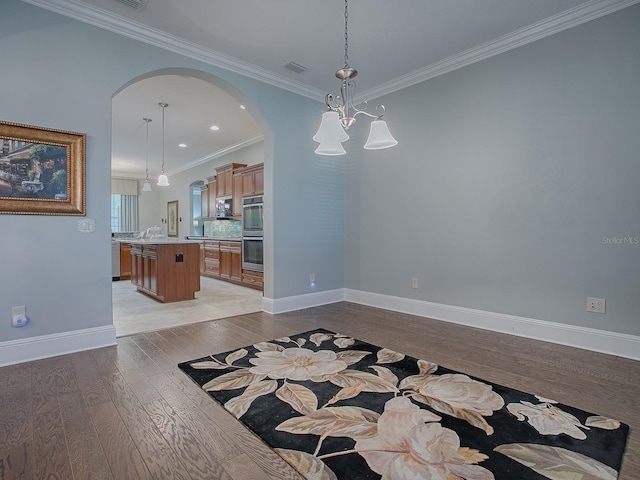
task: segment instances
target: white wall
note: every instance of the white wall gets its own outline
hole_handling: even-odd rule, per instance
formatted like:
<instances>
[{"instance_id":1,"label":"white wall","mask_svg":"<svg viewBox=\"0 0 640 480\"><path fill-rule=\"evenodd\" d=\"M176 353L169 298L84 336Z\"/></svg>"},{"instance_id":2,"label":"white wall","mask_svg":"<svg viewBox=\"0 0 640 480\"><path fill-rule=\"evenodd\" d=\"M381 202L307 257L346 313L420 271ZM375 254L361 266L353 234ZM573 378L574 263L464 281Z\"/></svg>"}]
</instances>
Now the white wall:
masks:
<instances>
[{"instance_id":1,"label":"white wall","mask_svg":"<svg viewBox=\"0 0 640 480\"><path fill-rule=\"evenodd\" d=\"M111 98L129 83L153 74L174 73L196 76L220 85L245 104L264 132L265 194L271 201L266 210L265 241L266 297L271 299L308 292L308 286L300 282L312 268L322 280L319 289L334 289L343 287L343 242L341 214L331 227L332 235L326 236L323 211L309 207L325 196L338 197L342 196L343 178L341 172L316 161L312 137L322 108L320 103L224 70L123 37L16 0L4 0L0 17L0 62L3 66L0 82L2 120L87 133L87 217L96 220L96 233L86 234L77 232L77 217L9 215L0 215L0 240L3 274L0 278L0 364L7 363L7 348L16 353L28 340L47 336L54 343L69 332L112 326L109 203L110 188ZM26 305L31 322L27 327L16 329L10 326L11 306ZM158 198L159 208L164 209L169 198ZM336 253L328 259L324 254L329 248Z\"/></svg>"},{"instance_id":2,"label":"white wall","mask_svg":"<svg viewBox=\"0 0 640 480\"><path fill-rule=\"evenodd\" d=\"M632 7L379 99L387 108L387 120L400 144L393 149L352 154L346 167L346 287L350 289L640 336L640 244L603 245L603 237L640 237L640 5ZM587 296L606 298L606 315L586 312ZM411 289L411 278L419 278L419 289Z\"/></svg>"}]
</instances>

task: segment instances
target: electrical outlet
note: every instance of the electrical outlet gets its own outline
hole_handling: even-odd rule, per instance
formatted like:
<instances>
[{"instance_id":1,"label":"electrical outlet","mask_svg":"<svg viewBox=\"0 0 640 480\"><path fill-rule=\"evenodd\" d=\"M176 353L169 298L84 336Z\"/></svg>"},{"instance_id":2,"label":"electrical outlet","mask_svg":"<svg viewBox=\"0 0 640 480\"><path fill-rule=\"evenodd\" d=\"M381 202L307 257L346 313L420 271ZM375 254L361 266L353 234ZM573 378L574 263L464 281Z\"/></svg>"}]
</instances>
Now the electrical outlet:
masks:
<instances>
[{"instance_id":1,"label":"electrical outlet","mask_svg":"<svg viewBox=\"0 0 640 480\"><path fill-rule=\"evenodd\" d=\"M605 312L606 303L605 299L600 298L588 297L587 300L587 311L590 312L599 313L604 314Z\"/></svg>"},{"instance_id":2,"label":"electrical outlet","mask_svg":"<svg viewBox=\"0 0 640 480\"><path fill-rule=\"evenodd\" d=\"M419 283L418 278L412 278L412 288L415 289L419 288Z\"/></svg>"}]
</instances>

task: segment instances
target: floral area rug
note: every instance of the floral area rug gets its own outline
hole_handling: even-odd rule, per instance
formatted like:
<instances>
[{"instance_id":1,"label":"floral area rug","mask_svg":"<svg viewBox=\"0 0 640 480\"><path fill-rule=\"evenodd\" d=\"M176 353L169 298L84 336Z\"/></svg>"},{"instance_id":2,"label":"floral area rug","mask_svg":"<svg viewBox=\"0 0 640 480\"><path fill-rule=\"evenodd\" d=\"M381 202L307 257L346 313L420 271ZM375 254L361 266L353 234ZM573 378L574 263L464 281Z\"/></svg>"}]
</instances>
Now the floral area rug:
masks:
<instances>
[{"instance_id":1,"label":"floral area rug","mask_svg":"<svg viewBox=\"0 0 640 480\"><path fill-rule=\"evenodd\" d=\"M340 334L318 329L179 364L180 368L226 409L260 437L305 478L316 480L357 480L372 479L395 480L526 480L531 479L576 480L617 479L629 429L627 425L538 396L511 389L444 368L425 359L418 359Z\"/></svg>"}]
</instances>

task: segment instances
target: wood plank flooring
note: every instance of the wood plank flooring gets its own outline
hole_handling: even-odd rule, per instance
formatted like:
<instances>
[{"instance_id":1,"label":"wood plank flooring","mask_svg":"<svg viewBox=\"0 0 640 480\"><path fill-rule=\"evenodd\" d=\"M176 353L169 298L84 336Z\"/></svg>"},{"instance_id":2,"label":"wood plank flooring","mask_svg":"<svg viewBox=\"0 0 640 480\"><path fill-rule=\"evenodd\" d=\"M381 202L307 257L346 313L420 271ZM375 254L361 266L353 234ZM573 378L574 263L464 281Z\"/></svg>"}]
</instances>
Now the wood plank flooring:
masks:
<instances>
[{"instance_id":1,"label":"wood plank flooring","mask_svg":"<svg viewBox=\"0 0 640 480\"><path fill-rule=\"evenodd\" d=\"M620 477L624 480L640 479L640 362L353 304L344 302L277 315L256 313L119 338L117 346L0 368L0 480L27 479L76 480L99 479L127 480L146 479L285 480L302 478L177 368L179 362L317 328L325 328L437 363L443 366L513 388L545 396L579 408L623 421L632 427Z\"/></svg>"}]
</instances>

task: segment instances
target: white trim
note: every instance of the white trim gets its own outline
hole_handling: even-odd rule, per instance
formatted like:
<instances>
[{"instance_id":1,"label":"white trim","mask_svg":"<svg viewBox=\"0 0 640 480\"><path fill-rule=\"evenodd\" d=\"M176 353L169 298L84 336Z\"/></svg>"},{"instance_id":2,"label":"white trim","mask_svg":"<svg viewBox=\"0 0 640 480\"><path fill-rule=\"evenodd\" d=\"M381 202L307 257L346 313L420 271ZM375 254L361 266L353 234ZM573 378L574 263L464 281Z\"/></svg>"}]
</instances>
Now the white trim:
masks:
<instances>
[{"instance_id":1,"label":"white trim","mask_svg":"<svg viewBox=\"0 0 640 480\"><path fill-rule=\"evenodd\" d=\"M504 333L583 349L640 360L640 337L631 335L605 331L584 327L575 326L528 318L423 301L355 290L345 289L345 300L351 302L434 319Z\"/></svg>"},{"instance_id":2,"label":"white trim","mask_svg":"<svg viewBox=\"0 0 640 480\"><path fill-rule=\"evenodd\" d=\"M323 305L333 303L339 302L344 300L344 289L331 290L275 299L263 297L262 302L262 310L268 313L275 314Z\"/></svg>"},{"instance_id":3,"label":"white trim","mask_svg":"<svg viewBox=\"0 0 640 480\"><path fill-rule=\"evenodd\" d=\"M325 92L319 90L227 55L220 53L133 21L121 17L91 5L78 3L74 0L22 0L26 2L115 33L212 65L225 69L315 100L324 99Z\"/></svg>"},{"instance_id":4,"label":"white trim","mask_svg":"<svg viewBox=\"0 0 640 480\"><path fill-rule=\"evenodd\" d=\"M586 3L560 13L538 22L464 51L370 89L361 92L353 99L356 104L367 99L377 98L422 82L530 43L628 7L640 2L640 0L593 0Z\"/></svg>"},{"instance_id":5,"label":"white trim","mask_svg":"<svg viewBox=\"0 0 640 480\"><path fill-rule=\"evenodd\" d=\"M318 101L323 101L327 93L227 55L211 50L121 17L93 6L79 3L74 0L22 0L29 3L121 35L228 70ZM373 88L359 93L354 100L357 104L365 98L373 99L388 94L502 53L625 8L640 2L640 0L593 0L481 45L477 46Z\"/></svg>"},{"instance_id":6,"label":"white trim","mask_svg":"<svg viewBox=\"0 0 640 480\"><path fill-rule=\"evenodd\" d=\"M87 350L108 346L116 345L116 331L113 325L105 326L47 335L3 342L0 343L0 367L4 366Z\"/></svg>"}]
</instances>

